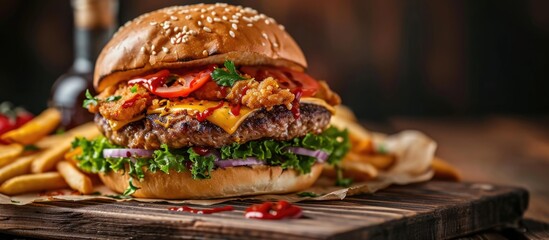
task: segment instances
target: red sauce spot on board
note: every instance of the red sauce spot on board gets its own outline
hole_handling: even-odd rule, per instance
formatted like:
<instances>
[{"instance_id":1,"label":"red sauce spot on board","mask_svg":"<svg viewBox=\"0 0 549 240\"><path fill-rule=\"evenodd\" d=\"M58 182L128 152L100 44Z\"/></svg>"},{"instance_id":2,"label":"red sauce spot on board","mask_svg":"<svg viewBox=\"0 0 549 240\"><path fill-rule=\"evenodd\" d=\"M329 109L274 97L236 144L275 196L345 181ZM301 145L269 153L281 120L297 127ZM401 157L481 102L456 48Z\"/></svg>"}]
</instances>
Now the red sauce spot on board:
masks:
<instances>
[{"instance_id":1,"label":"red sauce spot on board","mask_svg":"<svg viewBox=\"0 0 549 240\"><path fill-rule=\"evenodd\" d=\"M297 206L293 205L286 201L281 200L277 202L266 202L259 204L255 204L245 210L245 217L248 218L258 219L265 220L278 220L288 218L299 218L302 214L302 210Z\"/></svg>"}]
</instances>

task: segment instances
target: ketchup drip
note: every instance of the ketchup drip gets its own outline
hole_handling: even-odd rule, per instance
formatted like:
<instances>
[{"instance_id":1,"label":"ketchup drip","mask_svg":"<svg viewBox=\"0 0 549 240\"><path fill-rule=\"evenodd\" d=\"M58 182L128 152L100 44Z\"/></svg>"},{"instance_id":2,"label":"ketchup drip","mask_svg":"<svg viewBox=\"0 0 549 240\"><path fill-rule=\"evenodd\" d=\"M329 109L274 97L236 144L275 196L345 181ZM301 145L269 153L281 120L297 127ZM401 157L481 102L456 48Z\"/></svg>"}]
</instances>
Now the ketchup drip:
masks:
<instances>
[{"instance_id":1,"label":"ketchup drip","mask_svg":"<svg viewBox=\"0 0 549 240\"><path fill-rule=\"evenodd\" d=\"M251 218L265 220L278 220L286 218L299 218L302 214L302 210L297 206L293 205L286 201L281 200L275 203L273 202L265 202L261 204L256 204L246 209L245 214L245 218Z\"/></svg>"},{"instance_id":2,"label":"ketchup drip","mask_svg":"<svg viewBox=\"0 0 549 240\"><path fill-rule=\"evenodd\" d=\"M226 211L232 211L235 209L231 206L227 206L215 208L195 209L185 206L181 206L183 207L174 207L168 208L168 210L173 211L182 211L197 214L209 214Z\"/></svg>"},{"instance_id":3,"label":"ketchup drip","mask_svg":"<svg viewBox=\"0 0 549 240\"><path fill-rule=\"evenodd\" d=\"M122 108L129 108L134 106L138 99L142 97L140 94L135 94L133 97L127 100L122 104Z\"/></svg>"},{"instance_id":4,"label":"ketchup drip","mask_svg":"<svg viewBox=\"0 0 549 240\"><path fill-rule=\"evenodd\" d=\"M193 151L199 155L202 156L208 155L207 154L211 151L207 148L199 147L195 146L196 147L192 147Z\"/></svg>"},{"instance_id":5,"label":"ketchup drip","mask_svg":"<svg viewBox=\"0 0 549 240\"><path fill-rule=\"evenodd\" d=\"M231 106L231 111L232 115L237 116L240 114L241 104L243 96L246 95L247 92L249 88L249 86L244 86L246 87L243 87L240 93L239 100L238 98L238 103Z\"/></svg>"},{"instance_id":6,"label":"ketchup drip","mask_svg":"<svg viewBox=\"0 0 549 240\"><path fill-rule=\"evenodd\" d=\"M198 121L202 122L207 119L207 117L211 116L215 110L219 109L220 108L224 105L224 102L222 101L216 106L208 108L205 110L197 114L197 116L196 116Z\"/></svg>"},{"instance_id":7,"label":"ketchup drip","mask_svg":"<svg viewBox=\"0 0 549 240\"><path fill-rule=\"evenodd\" d=\"M240 114L241 104L235 104L231 106L231 114L235 116L238 116Z\"/></svg>"},{"instance_id":8,"label":"ketchup drip","mask_svg":"<svg viewBox=\"0 0 549 240\"><path fill-rule=\"evenodd\" d=\"M146 88L153 92L155 92L157 88L164 85L168 76L169 76L170 72L167 70L162 70L157 73L140 78L130 80L128 83L131 86L135 84L140 84Z\"/></svg>"},{"instance_id":9,"label":"ketchup drip","mask_svg":"<svg viewBox=\"0 0 549 240\"><path fill-rule=\"evenodd\" d=\"M292 107L291 111L293 115L296 120L300 118L300 100L302 96L303 93L301 89L297 89L293 91L293 92L295 96L294 100L292 103Z\"/></svg>"}]
</instances>

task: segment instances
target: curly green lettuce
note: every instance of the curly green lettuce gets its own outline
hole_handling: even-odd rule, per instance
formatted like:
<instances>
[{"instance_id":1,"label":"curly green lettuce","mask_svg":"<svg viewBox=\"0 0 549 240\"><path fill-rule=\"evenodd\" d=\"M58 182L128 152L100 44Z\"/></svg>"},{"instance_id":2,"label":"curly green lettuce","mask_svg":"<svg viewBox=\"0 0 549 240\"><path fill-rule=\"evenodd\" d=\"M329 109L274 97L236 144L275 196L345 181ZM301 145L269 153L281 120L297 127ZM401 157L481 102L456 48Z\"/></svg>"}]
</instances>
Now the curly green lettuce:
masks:
<instances>
[{"instance_id":1,"label":"curly green lettuce","mask_svg":"<svg viewBox=\"0 0 549 240\"><path fill-rule=\"evenodd\" d=\"M167 174L171 170L180 172L189 170L194 179L205 179L210 178L210 174L215 168L214 162L218 156L211 154L203 156L196 153L193 148L171 149L163 144L159 150L155 150L152 158L105 158L102 153L104 149L117 148L123 148L109 142L105 137L100 137L93 140L88 140L84 138L77 138L73 141L72 148L81 148L82 153L76 157L79 167L85 171L95 173L111 171L127 171L134 178L143 180L145 171L155 172L159 170ZM315 150L323 150L329 154L328 163L336 166L350 148L347 130L342 131L334 127L330 127L319 135L311 134L288 141L263 140L253 141L241 144L235 143L220 148L220 161L228 159L241 159L251 157L264 161L266 165L275 166L280 166L284 169L293 169L301 173L309 173L316 159L312 157L295 154L286 150L287 147L300 147Z\"/></svg>"}]
</instances>

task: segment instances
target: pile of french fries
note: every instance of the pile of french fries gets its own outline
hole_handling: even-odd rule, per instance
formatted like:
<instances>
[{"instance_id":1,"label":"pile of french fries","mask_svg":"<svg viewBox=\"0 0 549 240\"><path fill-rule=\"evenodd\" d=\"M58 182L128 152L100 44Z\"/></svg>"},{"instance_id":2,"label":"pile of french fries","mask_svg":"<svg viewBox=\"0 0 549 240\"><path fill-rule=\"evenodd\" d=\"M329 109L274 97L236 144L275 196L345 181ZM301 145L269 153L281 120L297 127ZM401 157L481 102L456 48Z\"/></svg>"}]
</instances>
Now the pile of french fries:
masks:
<instances>
[{"instance_id":1,"label":"pile of french fries","mask_svg":"<svg viewBox=\"0 0 549 240\"><path fill-rule=\"evenodd\" d=\"M5 133L0 138L11 144L7 145L0 145L0 194L15 195L26 193L61 189L69 187L83 194L90 194L93 190L93 177L81 172L76 166L74 162L64 160L65 154L70 150L72 141L77 137L93 138L100 134L95 125L91 123L82 125L62 134L48 135L55 131L61 120L61 114L57 109L51 108L44 111L39 115L21 127Z\"/></svg>"},{"instance_id":2,"label":"pile of french fries","mask_svg":"<svg viewBox=\"0 0 549 240\"><path fill-rule=\"evenodd\" d=\"M385 171L391 168L396 161L396 156L390 153L374 149L371 133L367 130L358 122L356 117L352 111L348 107L340 105L336 107L336 115L332 117L331 124L336 127L342 129L348 128L351 147L349 153L345 156L341 163L341 167L343 171L343 175L356 181L365 181L375 179L381 171ZM459 172L451 165L439 158L435 157L432 162L431 166L434 171L434 178L441 180L459 181L460 177ZM328 167L323 173L332 177L336 174L333 168Z\"/></svg>"}]
</instances>

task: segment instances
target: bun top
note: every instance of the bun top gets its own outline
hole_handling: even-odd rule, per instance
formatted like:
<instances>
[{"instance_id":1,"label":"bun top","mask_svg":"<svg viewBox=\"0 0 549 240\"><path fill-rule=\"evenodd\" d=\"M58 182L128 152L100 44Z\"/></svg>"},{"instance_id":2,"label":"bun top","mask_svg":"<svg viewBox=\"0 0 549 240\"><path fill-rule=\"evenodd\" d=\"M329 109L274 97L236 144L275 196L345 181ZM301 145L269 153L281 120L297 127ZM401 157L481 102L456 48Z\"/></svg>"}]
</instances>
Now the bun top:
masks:
<instances>
[{"instance_id":1,"label":"bun top","mask_svg":"<svg viewBox=\"0 0 549 240\"><path fill-rule=\"evenodd\" d=\"M273 19L252 9L217 3L219 4L202 4L170 7L144 14L122 26L104 48L100 54L96 63L94 78L94 87L99 92L110 86L134 76L144 74L155 69L189 67L211 64L222 64L225 60L230 59L238 65L266 65L281 66L303 71L307 66L306 60L300 48L288 33Z\"/></svg>"}]
</instances>

